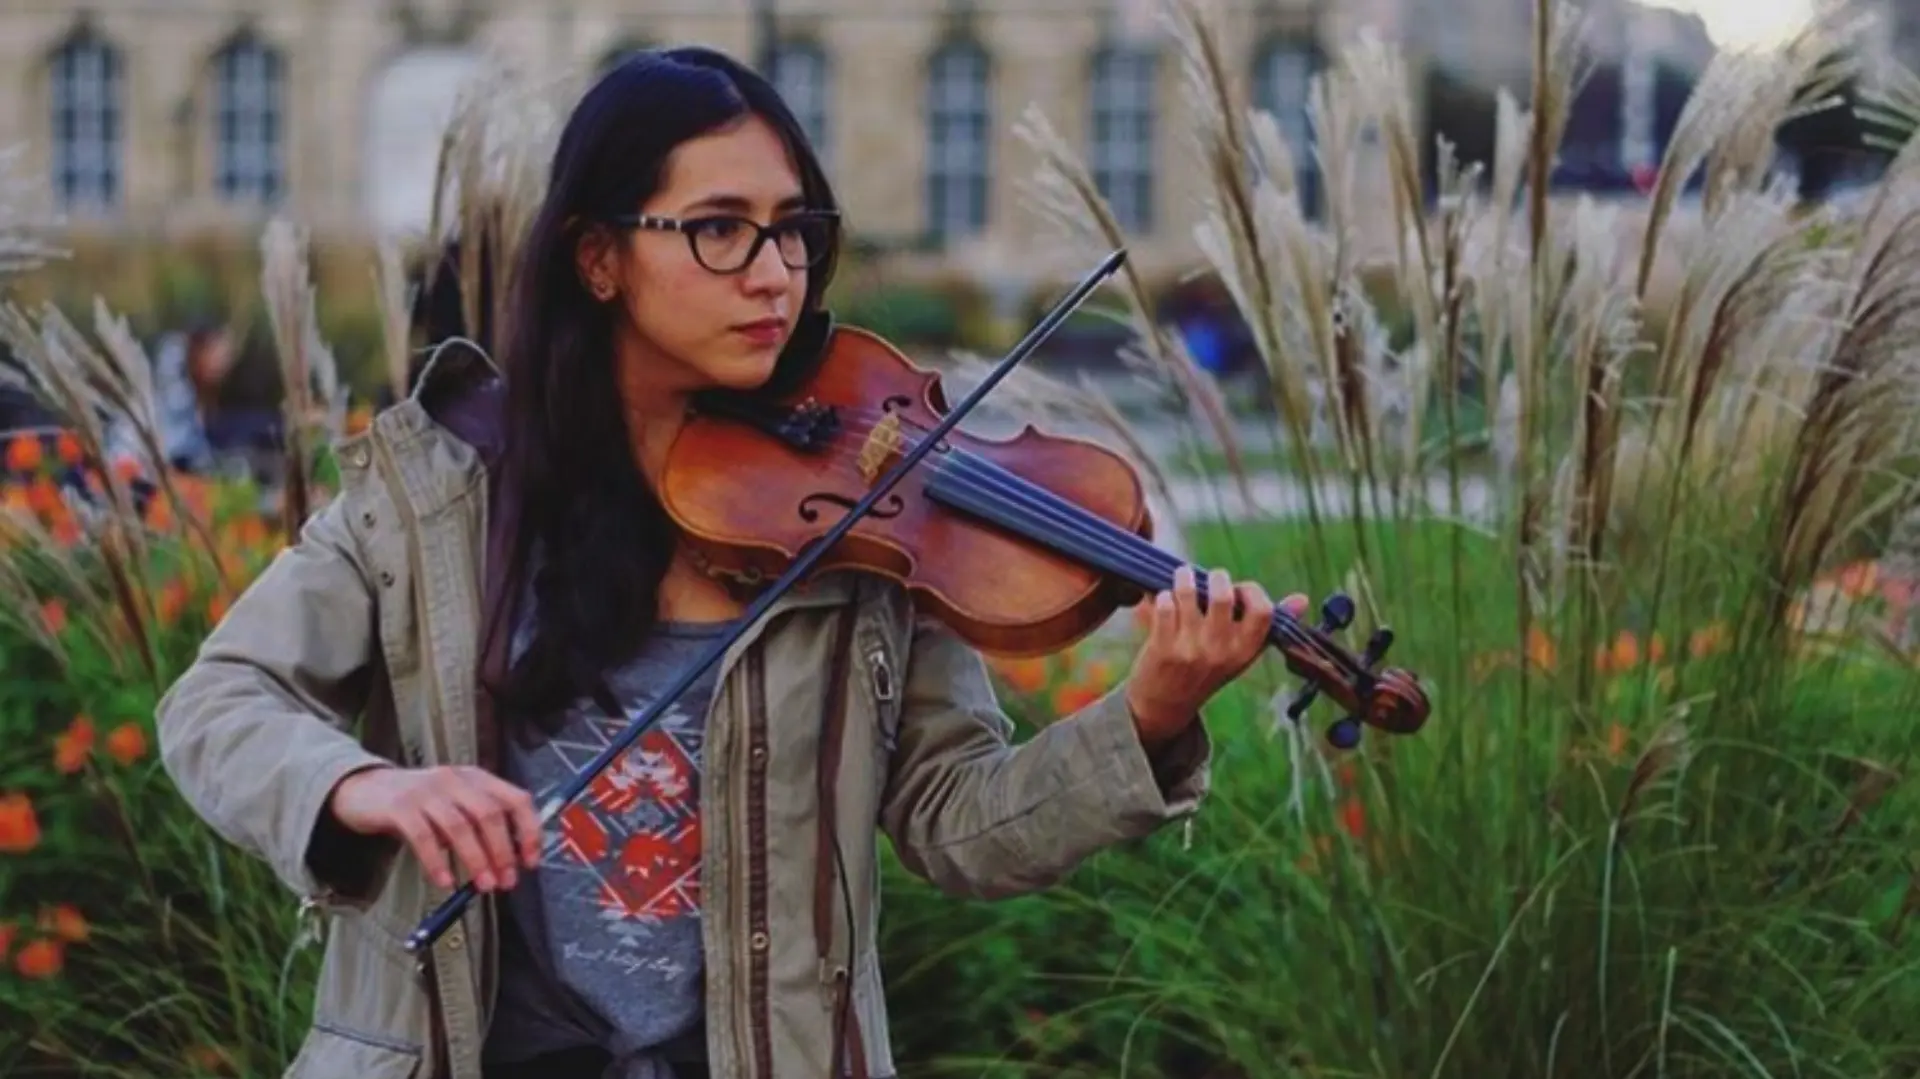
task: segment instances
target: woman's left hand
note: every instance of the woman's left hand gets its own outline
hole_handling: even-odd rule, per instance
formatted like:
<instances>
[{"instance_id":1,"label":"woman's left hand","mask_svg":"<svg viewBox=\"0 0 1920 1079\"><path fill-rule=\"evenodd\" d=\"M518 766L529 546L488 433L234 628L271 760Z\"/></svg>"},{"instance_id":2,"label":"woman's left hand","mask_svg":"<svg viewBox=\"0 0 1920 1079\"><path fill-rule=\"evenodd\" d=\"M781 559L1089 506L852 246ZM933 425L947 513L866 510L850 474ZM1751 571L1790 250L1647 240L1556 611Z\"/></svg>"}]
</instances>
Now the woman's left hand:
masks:
<instances>
[{"instance_id":1,"label":"woman's left hand","mask_svg":"<svg viewBox=\"0 0 1920 1079\"><path fill-rule=\"evenodd\" d=\"M1150 750L1171 741L1191 724L1207 700L1250 666L1266 647L1275 605L1258 583L1233 583L1226 571L1214 570L1208 574L1206 608L1202 610L1193 569L1184 566L1175 572L1172 589L1154 596L1148 636L1135 661L1126 692L1142 742ZM1304 613L1309 603L1304 595L1292 594L1279 605L1296 619Z\"/></svg>"}]
</instances>

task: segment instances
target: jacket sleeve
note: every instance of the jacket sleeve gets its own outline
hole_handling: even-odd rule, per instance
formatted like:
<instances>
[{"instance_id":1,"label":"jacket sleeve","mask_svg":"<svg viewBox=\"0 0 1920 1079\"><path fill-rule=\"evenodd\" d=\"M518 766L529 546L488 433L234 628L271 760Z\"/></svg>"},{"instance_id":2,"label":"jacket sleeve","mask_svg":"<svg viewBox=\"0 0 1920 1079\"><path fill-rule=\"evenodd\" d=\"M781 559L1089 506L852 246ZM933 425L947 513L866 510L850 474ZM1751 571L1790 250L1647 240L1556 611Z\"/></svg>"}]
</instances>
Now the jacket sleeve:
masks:
<instances>
[{"instance_id":1,"label":"jacket sleeve","mask_svg":"<svg viewBox=\"0 0 1920 1079\"><path fill-rule=\"evenodd\" d=\"M353 719L367 703L378 645L374 596L356 544L341 520L342 500L337 499L307 523L297 544L281 552L236 602L203 644L195 660L158 703L157 724L162 763L187 802L219 835L266 861L280 880L306 898L365 902L376 890L399 846L396 842L348 833L324 811L333 787L351 772L392 763L364 748L352 732Z\"/></svg>"},{"instance_id":2,"label":"jacket sleeve","mask_svg":"<svg viewBox=\"0 0 1920 1079\"><path fill-rule=\"evenodd\" d=\"M1143 836L1196 811L1208 788L1212 747L1200 719L1150 758L1139 739L1122 686L1015 746L1012 724L999 705L981 655L945 628L925 623L917 629L905 673L898 738L882 803L881 823L906 867L948 893L983 898L1003 898L1046 888L1064 878L1086 858L1109 845Z\"/></svg>"}]
</instances>

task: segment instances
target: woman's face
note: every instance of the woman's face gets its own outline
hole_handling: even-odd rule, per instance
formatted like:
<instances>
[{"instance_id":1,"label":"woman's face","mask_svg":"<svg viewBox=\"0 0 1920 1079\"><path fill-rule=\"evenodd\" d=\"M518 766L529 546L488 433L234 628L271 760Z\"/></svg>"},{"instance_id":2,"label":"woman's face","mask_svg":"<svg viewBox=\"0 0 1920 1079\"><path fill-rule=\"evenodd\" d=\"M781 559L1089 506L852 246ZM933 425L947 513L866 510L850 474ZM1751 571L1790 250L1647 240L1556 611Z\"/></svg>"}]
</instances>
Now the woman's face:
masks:
<instances>
[{"instance_id":1,"label":"woman's face","mask_svg":"<svg viewBox=\"0 0 1920 1079\"><path fill-rule=\"evenodd\" d=\"M637 211L664 222L717 218L692 233L661 227L614 229L582 243L581 273L594 297L616 308L615 338L622 385L630 390L669 396L711 388L750 389L766 382L800 315L809 282L805 262L798 237L770 238L741 266L757 235L745 221L766 226L806 209L801 180L777 131L758 116L749 115L733 126L682 144L669 158L660 190Z\"/></svg>"}]
</instances>

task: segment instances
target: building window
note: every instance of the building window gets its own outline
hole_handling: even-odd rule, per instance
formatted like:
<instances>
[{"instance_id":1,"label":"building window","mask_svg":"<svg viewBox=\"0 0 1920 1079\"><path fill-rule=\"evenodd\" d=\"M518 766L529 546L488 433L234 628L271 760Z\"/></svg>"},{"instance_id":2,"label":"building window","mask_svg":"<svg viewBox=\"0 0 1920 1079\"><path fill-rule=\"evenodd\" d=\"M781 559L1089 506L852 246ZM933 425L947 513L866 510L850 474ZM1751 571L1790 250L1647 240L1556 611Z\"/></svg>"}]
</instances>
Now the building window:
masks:
<instances>
[{"instance_id":1,"label":"building window","mask_svg":"<svg viewBox=\"0 0 1920 1079\"><path fill-rule=\"evenodd\" d=\"M249 36L234 40L216 55L213 66L214 88L215 190L224 200L268 205L278 201L285 189L285 61L278 51Z\"/></svg>"},{"instance_id":2,"label":"building window","mask_svg":"<svg viewBox=\"0 0 1920 1079\"><path fill-rule=\"evenodd\" d=\"M1316 52L1312 44L1296 39L1283 38L1267 43L1256 56L1254 76L1254 107L1272 115L1295 163L1297 187L1303 209L1310 213L1317 207L1319 170L1314 158L1314 143L1311 115L1311 92L1317 65Z\"/></svg>"},{"instance_id":3,"label":"building window","mask_svg":"<svg viewBox=\"0 0 1920 1079\"><path fill-rule=\"evenodd\" d=\"M68 209L106 209L117 205L122 195L122 157L124 150L124 61L116 49L91 31L80 31L58 48L49 59L52 181L60 203Z\"/></svg>"},{"instance_id":4,"label":"building window","mask_svg":"<svg viewBox=\"0 0 1920 1079\"><path fill-rule=\"evenodd\" d=\"M1090 168L1097 187L1110 206L1120 226L1133 231L1149 231L1153 221L1154 124L1157 62L1152 51L1128 47L1105 47L1094 57L1090 93L1091 117Z\"/></svg>"},{"instance_id":5,"label":"building window","mask_svg":"<svg viewBox=\"0 0 1920 1079\"><path fill-rule=\"evenodd\" d=\"M928 74L927 212L930 230L938 237L947 238L974 234L986 227L989 174L990 96L989 61L984 49L973 42L952 42L939 49L930 59Z\"/></svg>"},{"instance_id":6,"label":"building window","mask_svg":"<svg viewBox=\"0 0 1920 1079\"><path fill-rule=\"evenodd\" d=\"M778 90L798 120L817 154L825 161L830 160L828 123L830 99L829 65L824 50L810 43L793 42L782 44L775 58L775 81Z\"/></svg>"}]
</instances>

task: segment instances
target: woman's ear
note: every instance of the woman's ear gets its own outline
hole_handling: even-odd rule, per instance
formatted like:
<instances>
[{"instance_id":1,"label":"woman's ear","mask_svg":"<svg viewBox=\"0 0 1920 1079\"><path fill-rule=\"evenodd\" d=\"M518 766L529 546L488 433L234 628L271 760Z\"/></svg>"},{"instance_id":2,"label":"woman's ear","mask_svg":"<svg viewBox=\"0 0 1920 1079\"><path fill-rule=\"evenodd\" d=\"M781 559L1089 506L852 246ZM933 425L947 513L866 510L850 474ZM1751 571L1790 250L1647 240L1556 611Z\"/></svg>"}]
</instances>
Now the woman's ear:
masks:
<instances>
[{"instance_id":1,"label":"woman's ear","mask_svg":"<svg viewBox=\"0 0 1920 1079\"><path fill-rule=\"evenodd\" d=\"M612 299L617 292L619 276L619 252L612 233L603 226L595 225L585 230L576 242L575 249L576 270L583 286L594 299L604 302Z\"/></svg>"}]
</instances>

